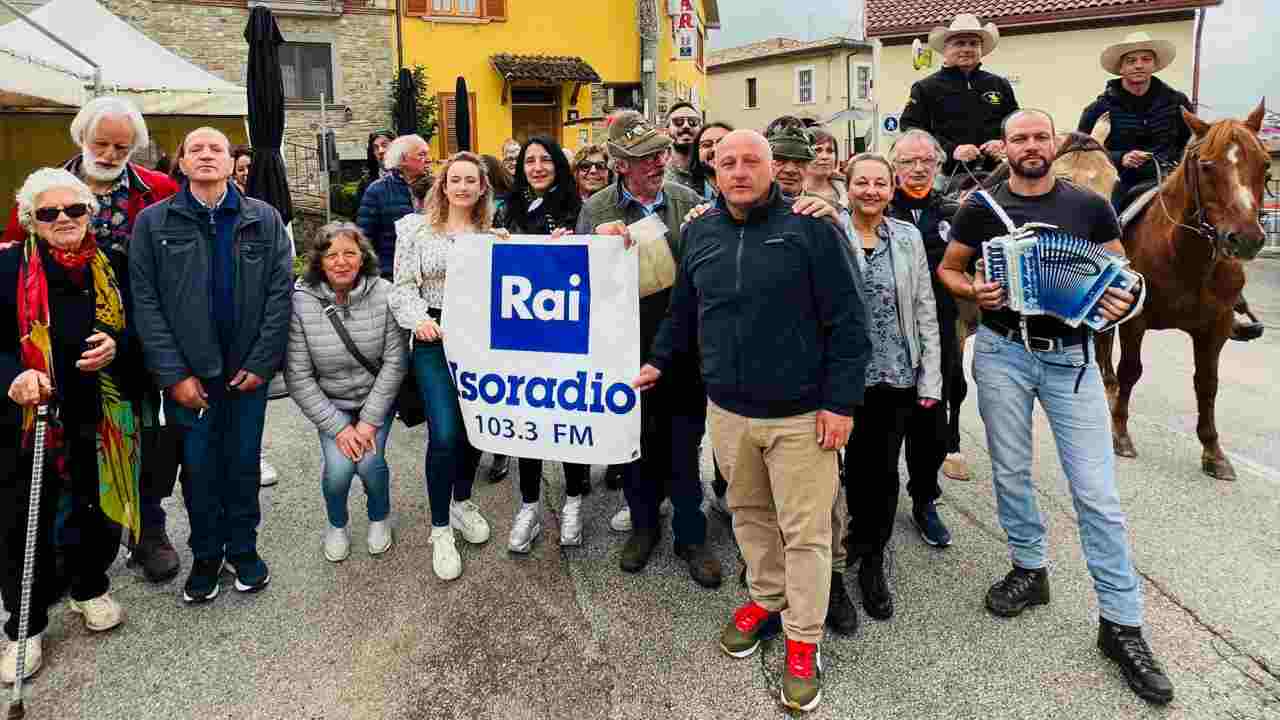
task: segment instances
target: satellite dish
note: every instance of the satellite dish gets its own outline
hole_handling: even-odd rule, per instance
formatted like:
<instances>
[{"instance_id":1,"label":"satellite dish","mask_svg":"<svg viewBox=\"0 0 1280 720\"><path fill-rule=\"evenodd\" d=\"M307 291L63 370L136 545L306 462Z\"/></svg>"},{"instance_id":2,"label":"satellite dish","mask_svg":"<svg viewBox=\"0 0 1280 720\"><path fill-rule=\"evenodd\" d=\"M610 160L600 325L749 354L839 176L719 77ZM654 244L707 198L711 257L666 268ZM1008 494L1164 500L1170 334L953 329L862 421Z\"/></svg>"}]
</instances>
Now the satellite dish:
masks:
<instances>
[{"instance_id":1,"label":"satellite dish","mask_svg":"<svg viewBox=\"0 0 1280 720\"><path fill-rule=\"evenodd\" d=\"M912 65L915 70L920 70L924 68L933 66L933 51L918 38L912 41Z\"/></svg>"}]
</instances>

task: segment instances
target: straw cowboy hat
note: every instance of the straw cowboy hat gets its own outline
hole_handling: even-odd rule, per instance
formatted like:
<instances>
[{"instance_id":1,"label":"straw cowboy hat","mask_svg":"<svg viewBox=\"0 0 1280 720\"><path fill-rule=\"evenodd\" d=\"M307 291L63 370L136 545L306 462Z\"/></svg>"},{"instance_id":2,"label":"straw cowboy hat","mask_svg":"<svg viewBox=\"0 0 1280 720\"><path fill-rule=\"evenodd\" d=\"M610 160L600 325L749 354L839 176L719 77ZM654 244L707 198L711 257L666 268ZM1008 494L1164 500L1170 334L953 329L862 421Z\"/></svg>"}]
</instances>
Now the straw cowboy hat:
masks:
<instances>
[{"instance_id":1,"label":"straw cowboy hat","mask_svg":"<svg viewBox=\"0 0 1280 720\"><path fill-rule=\"evenodd\" d=\"M986 56L995 49L999 41L999 32L996 24L988 23L983 27L976 15L965 13L957 15L949 27L936 27L929 33L929 46L937 52L943 53L946 42L951 38L958 35L976 35L982 40L982 55Z\"/></svg>"},{"instance_id":2,"label":"straw cowboy hat","mask_svg":"<svg viewBox=\"0 0 1280 720\"><path fill-rule=\"evenodd\" d=\"M1151 52L1155 55L1156 63L1153 72L1159 72L1172 63L1176 56L1176 48L1172 43L1166 40L1154 40L1147 32L1139 31L1127 35L1124 40L1106 47L1100 55L1100 64L1103 69L1114 75L1121 75L1120 68L1123 57L1129 53L1143 50Z\"/></svg>"}]
</instances>

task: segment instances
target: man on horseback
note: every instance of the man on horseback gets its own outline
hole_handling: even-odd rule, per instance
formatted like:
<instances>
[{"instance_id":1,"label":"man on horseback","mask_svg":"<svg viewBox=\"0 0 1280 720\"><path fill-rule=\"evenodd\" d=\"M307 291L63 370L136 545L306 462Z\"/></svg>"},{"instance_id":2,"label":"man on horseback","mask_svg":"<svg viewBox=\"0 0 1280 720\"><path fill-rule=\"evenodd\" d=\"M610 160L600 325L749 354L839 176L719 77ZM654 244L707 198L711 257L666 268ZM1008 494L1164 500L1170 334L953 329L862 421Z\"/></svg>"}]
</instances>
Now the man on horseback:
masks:
<instances>
[{"instance_id":1,"label":"man on horseback","mask_svg":"<svg viewBox=\"0 0 1280 720\"><path fill-rule=\"evenodd\" d=\"M1115 213L1103 197L1055 177L1049 172L1056 151L1052 118L1038 110L1019 110L1005 121L1004 135L1011 177L986 195L971 195L955 216L950 242L937 274L955 297L977 302L984 312L975 343L973 374L991 455L999 521L1007 534L1014 568L986 592L986 608L996 616L1011 617L1050 600L1045 526L1033 484L1033 404L1038 399L1048 419L1077 512L1081 542L1097 595L1101 619L1097 643L1106 656L1117 663L1132 690L1147 701L1163 705L1173 698L1173 686L1144 639L1142 598L1116 485L1108 403L1098 363L1090 362L1088 334L1048 316L1021 317L1005 306L1003 285L986 281L981 269L972 280L964 273L987 240L1008 234L1007 225L987 202L993 198L1017 227L1033 221L1052 224L1069 234L1105 246L1109 252L1124 255ZM1111 287L1099 307L1109 323L1126 316L1135 301L1134 295Z\"/></svg>"},{"instance_id":2,"label":"man on horseback","mask_svg":"<svg viewBox=\"0 0 1280 720\"><path fill-rule=\"evenodd\" d=\"M1103 143L1120 175L1112 195L1112 202L1118 214L1127 204L1130 192L1139 186L1157 181L1157 163L1165 172L1180 161L1191 134L1180 113L1181 108L1192 109L1188 98L1159 79L1155 74L1169 66L1177 55L1174 45L1167 40L1153 40L1147 32L1136 32L1103 50L1099 61L1104 70L1118 77L1109 81L1104 92L1083 111L1078 130L1090 135L1104 113L1109 116L1110 130Z\"/></svg>"},{"instance_id":3,"label":"man on horseback","mask_svg":"<svg viewBox=\"0 0 1280 720\"><path fill-rule=\"evenodd\" d=\"M1176 57L1176 47L1169 41L1152 39L1148 33L1140 31L1128 35L1124 40L1104 48L1099 59L1103 69L1118 77L1109 81L1104 92L1084 110L1079 123L1079 132L1094 134L1099 121L1105 117L1110 126L1103 142L1120 175L1110 200L1119 214L1145 190L1156 185L1159 178L1167 175L1181 160L1192 133L1181 116L1181 110L1194 111L1187 96L1164 83L1154 75L1169 66ZM1245 314L1251 322L1233 318L1232 339L1246 342L1262 335L1263 326L1241 298L1234 311Z\"/></svg>"},{"instance_id":4,"label":"man on horseback","mask_svg":"<svg viewBox=\"0 0 1280 720\"><path fill-rule=\"evenodd\" d=\"M1004 149L1000 131L1002 120L1019 108L1012 87L1006 79L981 69L981 58L993 52L999 41L999 30L992 22L982 26L975 15L964 13L957 16L948 28L936 27L929 35L930 48L943 55L944 67L935 73L913 84L908 102L901 115L902 129L918 128L927 131L937 139L945 152L943 172L949 175L963 162L974 172L991 170L1004 158Z\"/></svg>"}]
</instances>

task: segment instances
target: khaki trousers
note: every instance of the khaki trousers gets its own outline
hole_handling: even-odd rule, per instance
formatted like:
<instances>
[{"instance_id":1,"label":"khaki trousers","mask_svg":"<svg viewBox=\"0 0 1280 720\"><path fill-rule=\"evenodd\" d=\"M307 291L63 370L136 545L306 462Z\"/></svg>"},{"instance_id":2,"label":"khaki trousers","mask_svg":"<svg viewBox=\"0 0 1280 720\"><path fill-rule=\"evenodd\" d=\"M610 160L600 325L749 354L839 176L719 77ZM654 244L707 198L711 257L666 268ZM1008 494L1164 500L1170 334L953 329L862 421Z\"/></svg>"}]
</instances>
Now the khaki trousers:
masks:
<instances>
[{"instance_id":1,"label":"khaki trousers","mask_svg":"<svg viewBox=\"0 0 1280 720\"><path fill-rule=\"evenodd\" d=\"M787 638L816 644L822 640L828 604L832 567L832 521L838 484L836 452L823 450L816 441L816 412L786 418L756 419L737 415L708 402L708 418L715 454L728 484L726 497L733 517L734 532L747 567L749 590L752 600L771 611L780 611Z\"/></svg>"}]
</instances>

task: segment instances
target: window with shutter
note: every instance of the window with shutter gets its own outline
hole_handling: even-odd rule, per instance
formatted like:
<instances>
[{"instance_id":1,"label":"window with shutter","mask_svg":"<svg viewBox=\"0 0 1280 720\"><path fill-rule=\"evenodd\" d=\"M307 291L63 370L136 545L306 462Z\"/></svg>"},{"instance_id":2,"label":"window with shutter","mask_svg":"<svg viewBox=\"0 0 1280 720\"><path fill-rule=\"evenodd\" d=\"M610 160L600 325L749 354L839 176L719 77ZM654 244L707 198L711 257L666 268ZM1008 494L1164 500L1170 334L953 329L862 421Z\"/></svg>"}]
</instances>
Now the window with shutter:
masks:
<instances>
[{"instance_id":1,"label":"window with shutter","mask_svg":"<svg viewBox=\"0 0 1280 720\"><path fill-rule=\"evenodd\" d=\"M404 11L407 16L419 16L428 15L430 4L432 0L405 0Z\"/></svg>"},{"instance_id":2,"label":"window with shutter","mask_svg":"<svg viewBox=\"0 0 1280 720\"><path fill-rule=\"evenodd\" d=\"M438 104L439 110L438 133L441 139L441 146L443 150L442 159L451 156L458 151L456 132L456 118L457 114L456 93L438 93ZM474 152L478 148L477 133L476 97L475 93L469 93L468 100L471 120L470 135L470 145Z\"/></svg>"},{"instance_id":3,"label":"window with shutter","mask_svg":"<svg viewBox=\"0 0 1280 720\"><path fill-rule=\"evenodd\" d=\"M494 21L507 21L507 0L483 0L485 7L485 16Z\"/></svg>"}]
</instances>

